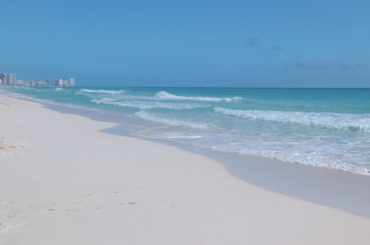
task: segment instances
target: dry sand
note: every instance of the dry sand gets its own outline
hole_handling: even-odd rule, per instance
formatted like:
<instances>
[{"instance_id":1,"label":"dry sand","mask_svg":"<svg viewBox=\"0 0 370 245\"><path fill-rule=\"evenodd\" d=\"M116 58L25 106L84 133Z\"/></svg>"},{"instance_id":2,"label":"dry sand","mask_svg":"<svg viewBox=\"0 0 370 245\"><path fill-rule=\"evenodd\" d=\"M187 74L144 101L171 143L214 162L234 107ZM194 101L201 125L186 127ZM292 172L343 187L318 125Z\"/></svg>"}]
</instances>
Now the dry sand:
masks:
<instances>
[{"instance_id":1,"label":"dry sand","mask_svg":"<svg viewBox=\"0 0 370 245\"><path fill-rule=\"evenodd\" d=\"M6 150L10 154L0 154L0 244L34 245L67 244L116 244L143 245L236 244L370 244L370 220L329 208L268 191L234 178L216 161L169 146L137 139L107 134L100 131L116 125L109 123L96 121L75 115L69 115L47 109L37 103L0 96L0 102L9 106L0 106L0 134L3 144L17 146Z\"/></svg>"}]
</instances>

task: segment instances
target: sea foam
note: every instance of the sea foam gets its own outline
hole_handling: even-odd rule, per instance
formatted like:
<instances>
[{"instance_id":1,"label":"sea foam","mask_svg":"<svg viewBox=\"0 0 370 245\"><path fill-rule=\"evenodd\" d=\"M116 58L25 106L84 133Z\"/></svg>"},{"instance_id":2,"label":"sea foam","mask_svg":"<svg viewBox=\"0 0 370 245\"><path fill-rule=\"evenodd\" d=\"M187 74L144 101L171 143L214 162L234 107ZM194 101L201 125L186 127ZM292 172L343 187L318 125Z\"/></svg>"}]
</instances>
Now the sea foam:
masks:
<instances>
[{"instance_id":1,"label":"sea foam","mask_svg":"<svg viewBox=\"0 0 370 245\"><path fill-rule=\"evenodd\" d=\"M213 150L224 152L233 153L237 152L239 154L253 156L264 157L278 160L291 163L316 167L321 167L339 170L365 175L370 175L370 170L368 166L346 162L336 158L333 158L324 154L309 154L306 152L297 153L296 151L292 151L288 150L281 151L269 149L255 149L247 148L236 150L230 150L224 147L213 146L211 147L207 147Z\"/></svg>"},{"instance_id":2,"label":"sea foam","mask_svg":"<svg viewBox=\"0 0 370 245\"><path fill-rule=\"evenodd\" d=\"M203 105L192 104L176 103L165 103L161 102L145 101L135 101L131 100L119 101L112 99L107 98L104 98L100 99L92 99L91 102L98 104L104 104L113 105L121 107L137 108L142 110L149 109L156 109L154 108L163 109L168 109L175 110L188 109L186 110L202 107L206 107Z\"/></svg>"},{"instance_id":3,"label":"sea foam","mask_svg":"<svg viewBox=\"0 0 370 245\"><path fill-rule=\"evenodd\" d=\"M140 112L136 112L135 115L144 120L160 123L171 126L184 126L189 128L200 129L206 129L210 127L206 124L192 122L188 121L178 120L168 118L156 115L152 113L150 113L143 111L138 111Z\"/></svg>"},{"instance_id":4,"label":"sea foam","mask_svg":"<svg viewBox=\"0 0 370 245\"><path fill-rule=\"evenodd\" d=\"M236 102L242 100L242 98L240 97L211 97L191 96L181 96L172 94L165 91L159 91L161 92L157 92L155 96L157 99L168 100L191 100L196 101L215 102Z\"/></svg>"},{"instance_id":5,"label":"sea foam","mask_svg":"<svg viewBox=\"0 0 370 245\"><path fill-rule=\"evenodd\" d=\"M370 114L354 114L334 113L322 112L318 113L310 112L300 112L278 111L247 110L240 110L230 109L219 107L215 107L213 111L220 113L231 116L254 120L259 120L275 122L286 123L292 123L301 125L305 126L329 129L344 130L357 131L370 132Z\"/></svg>"},{"instance_id":6,"label":"sea foam","mask_svg":"<svg viewBox=\"0 0 370 245\"><path fill-rule=\"evenodd\" d=\"M122 94L128 92L125 90L114 90L98 89L80 89L78 92L79 94L84 93L92 93L109 94Z\"/></svg>"}]
</instances>

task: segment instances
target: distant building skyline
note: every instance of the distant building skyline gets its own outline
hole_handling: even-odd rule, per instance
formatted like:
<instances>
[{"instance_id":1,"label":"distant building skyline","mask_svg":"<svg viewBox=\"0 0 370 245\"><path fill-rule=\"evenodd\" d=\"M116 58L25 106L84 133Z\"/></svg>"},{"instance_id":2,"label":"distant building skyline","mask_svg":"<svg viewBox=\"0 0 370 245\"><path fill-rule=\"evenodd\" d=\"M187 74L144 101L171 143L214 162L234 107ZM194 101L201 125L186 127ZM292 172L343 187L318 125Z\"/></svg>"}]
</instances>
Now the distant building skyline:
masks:
<instances>
[{"instance_id":1,"label":"distant building skyline","mask_svg":"<svg viewBox=\"0 0 370 245\"><path fill-rule=\"evenodd\" d=\"M75 87L76 83L74 78L70 78L69 80L59 79L57 79L54 83L50 83L49 80L43 81L45 80L18 80L16 79L16 75L12 73L0 73L0 85L7 86L20 86L41 87L54 87L52 86L61 87Z\"/></svg>"}]
</instances>

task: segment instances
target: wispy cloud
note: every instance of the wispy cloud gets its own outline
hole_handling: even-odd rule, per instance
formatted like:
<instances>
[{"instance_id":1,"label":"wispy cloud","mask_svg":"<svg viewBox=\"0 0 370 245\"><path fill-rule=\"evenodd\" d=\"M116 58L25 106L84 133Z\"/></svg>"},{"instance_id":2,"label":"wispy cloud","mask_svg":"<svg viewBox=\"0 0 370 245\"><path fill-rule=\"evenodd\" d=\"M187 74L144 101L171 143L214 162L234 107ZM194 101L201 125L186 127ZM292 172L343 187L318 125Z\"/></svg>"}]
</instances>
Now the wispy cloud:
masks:
<instances>
[{"instance_id":1,"label":"wispy cloud","mask_svg":"<svg viewBox=\"0 0 370 245\"><path fill-rule=\"evenodd\" d=\"M255 46L259 44L261 40L257 37L249 37L246 41L246 43L250 46Z\"/></svg>"}]
</instances>

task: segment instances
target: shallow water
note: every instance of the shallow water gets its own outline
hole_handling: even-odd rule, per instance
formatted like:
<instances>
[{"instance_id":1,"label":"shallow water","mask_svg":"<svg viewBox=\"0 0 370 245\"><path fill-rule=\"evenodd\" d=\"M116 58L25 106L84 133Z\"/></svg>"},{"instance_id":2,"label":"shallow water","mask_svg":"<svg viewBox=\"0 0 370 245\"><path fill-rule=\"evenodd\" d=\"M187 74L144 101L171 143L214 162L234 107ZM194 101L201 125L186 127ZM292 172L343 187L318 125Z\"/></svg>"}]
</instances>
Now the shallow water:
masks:
<instances>
[{"instance_id":1,"label":"shallow water","mask_svg":"<svg viewBox=\"0 0 370 245\"><path fill-rule=\"evenodd\" d=\"M77 106L103 110L135 118L140 125L136 125L131 133L141 137L170 140L217 151L267 157L294 163L332 168L362 174L370 174L370 89L282 89L180 88L5 88L9 91L39 99Z\"/></svg>"}]
</instances>

